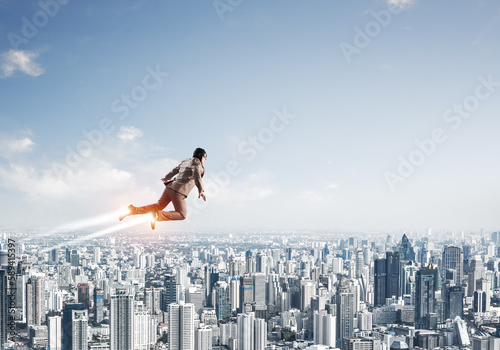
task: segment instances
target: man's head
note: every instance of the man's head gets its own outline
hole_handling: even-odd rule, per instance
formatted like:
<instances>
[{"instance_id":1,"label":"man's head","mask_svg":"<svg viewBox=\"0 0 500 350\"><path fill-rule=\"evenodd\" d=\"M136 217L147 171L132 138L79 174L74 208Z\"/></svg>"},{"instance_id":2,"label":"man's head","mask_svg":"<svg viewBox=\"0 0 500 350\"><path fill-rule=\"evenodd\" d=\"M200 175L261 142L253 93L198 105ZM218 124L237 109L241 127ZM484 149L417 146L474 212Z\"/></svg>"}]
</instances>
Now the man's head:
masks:
<instances>
[{"instance_id":1,"label":"man's head","mask_svg":"<svg viewBox=\"0 0 500 350\"><path fill-rule=\"evenodd\" d=\"M198 158L202 163L203 164L207 158L207 155L204 149L202 148L196 148L194 152L193 151L193 156L194 158Z\"/></svg>"}]
</instances>

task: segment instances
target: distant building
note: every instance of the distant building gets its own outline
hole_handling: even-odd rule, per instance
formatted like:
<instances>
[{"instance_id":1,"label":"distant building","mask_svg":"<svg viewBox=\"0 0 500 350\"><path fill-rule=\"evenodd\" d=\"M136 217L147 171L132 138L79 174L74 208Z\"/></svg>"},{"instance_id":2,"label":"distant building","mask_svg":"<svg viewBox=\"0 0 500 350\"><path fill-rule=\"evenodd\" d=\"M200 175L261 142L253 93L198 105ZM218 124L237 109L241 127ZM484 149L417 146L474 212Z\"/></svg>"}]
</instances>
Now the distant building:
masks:
<instances>
[{"instance_id":1,"label":"distant building","mask_svg":"<svg viewBox=\"0 0 500 350\"><path fill-rule=\"evenodd\" d=\"M453 281L456 286L461 285L464 274L464 260L462 250L459 246L447 246L443 249L442 258L442 271L441 273L444 277L446 270L451 270L455 271Z\"/></svg>"},{"instance_id":2,"label":"distant building","mask_svg":"<svg viewBox=\"0 0 500 350\"><path fill-rule=\"evenodd\" d=\"M476 256L470 261L469 268L469 276L467 288L467 296L473 297L474 296L474 292L476 289L476 281L480 279L485 277L485 270L484 265L480 257Z\"/></svg>"},{"instance_id":3,"label":"distant building","mask_svg":"<svg viewBox=\"0 0 500 350\"><path fill-rule=\"evenodd\" d=\"M72 350L84 350L88 348L88 310L72 310Z\"/></svg>"},{"instance_id":4,"label":"distant building","mask_svg":"<svg viewBox=\"0 0 500 350\"><path fill-rule=\"evenodd\" d=\"M251 304L254 300L254 280L252 276L246 275L240 278L240 298L239 296L240 302L239 310L240 312L244 311L244 305L247 304Z\"/></svg>"},{"instance_id":5,"label":"distant building","mask_svg":"<svg viewBox=\"0 0 500 350\"><path fill-rule=\"evenodd\" d=\"M416 281L415 306L415 325L417 329L435 329L437 326L437 316L435 316L438 310L436 295L436 291L440 290L440 278L438 270L431 264L426 268L422 269L417 272Z\"/></svg>"},{"instance_id":6,"label":"distant building","mask_svg":"<svg viewBox=\"0 0 500 350\"><path fill-rule=\"evenodd\" d=\"M342 350L382 350L381 341L378 339L365 337L367 338L346 338L342 340Z\"/></svg>"},{"instance_id":7,"label":"distant building","mask_svg":"<svg viewBox=\"0 0 500 350\"><path fill-rule=\"evenodd\" d=\"M63 310L62 326L63 334L62 340L63 342L63 350L74 350L73 347L73 311L77 310L80 311L86 310L85 309L84 305L80 303L70 303L66 304Z\"/></svg>"},{"instance_id":8,"label":"distant building","mask_svg":"<svg viewBox=\"0 0 500 350\"><path fill-rule=\"evenodd\" d=\"M476 281L476 289L474 293L473 311L479 313L485 313L490 311L490 306L491 292L490 288L491 284L490 281L484 278L481 278Z\"/></svg>"},{"instance_id":9,"label":"distant building","mask_svg":"<svg viewBox=\"0 0 500 350\"><path fill-rule=\"evenodd\" d=\"M381 306L385 305L386 301L386 281L387 277L386 268L386 259L376 259L374 265L374 306Z\"/></svg>"},{"instance_id":10,"label":"distant building","mask_svg":"<svg viewBox=\"0 0 500 350\"><path fill-rule=\"evenodd\" d=\"M386 271L387 275L386 284L386 298L393 298L397 299L401 296L400 283L400 257L399 252L394 252L388 251L390 252L386 252Z\"/></svg>"},{"instance_id":11,"label":"distant building","mask_svg":"<svg viewBox=\"0 0 500 350\"><path fill-rule=\"evenodd\" d=\"M443 297L445 304L445 316L444 314L445 319L454 319L458 316L459 317L463 317L463 300L464 294L462 285L455 286L451 285L446 285L443 290Z\"/></svg>"},{"instance_id":12,"label":"distant building","mask_svg":"<svg viewBox=\"0 0 500 350\"><path fill-rule=\"evenodd\" d=\"M94 322L96 323L100 323L103 321L104 317L103 309L104 307L104 293L102 289L98 288L94 288L94 294L93 292L94 302Z\"/></svg>"},{"instance_id":13,"label":"distant building","mask_svg":"<svg viewBox=\"0 0 500 350\"><path fill-rule=\"evenodd\" d=\"M195 309L195 313L199 314L200 316L203 309L205 293L204 295L204 290L203 288L195 287L191 286L193 287L188 287L185 292L185 302L188 303L194 304Z\"/></svg>"},{"instance_id":14,"label":"distant building","mask_svg":"<svg viewBox=\"0 0 500 350\"><path fill-rule=\"evenodd\" d=\"M175 275L165 275L165 289L161 296L161 307L162 311L168 311L168 306L172 303L176 303L180 300L181 288L180 284L178 283Z\"/></svg>"},{"instance_id":15,"label":"distant building","mask_svg":"<svg viewBox=\"0 0 500 350\"><path fill-rule=\"evenodd\" d=\"M42 325L42 317L44 314L44 295L43 278L39 277L32 277L27 280L26 286L26 307L27 325Z\"/></svg>"},{"instance_id":16,"label":"distant building","mask_svg":"<svg viewBox=\"0 0 500 350\"><path fill-rule=\"evenodd\" d=\"M424 349L432 349L445 346L441 340L445 340L440 337L439 333L433 331L427 330L421 330L416 332L415 339L415 346L417 346Z\"/></svg>"},{"instance_id":17,"label":"distant building","mask_svg":"<svg viewBox=\"0 0 500 350\"><path fill-rule=\"evenodd\" d=\"M216 315L218 320L227 320L231 317L232 313L232 309L230 301L230 294L229 287L227 283L222 281L218 281L214 286L215 308Z\"/></svg>"},{"instance_id":18,"label":"distant building","mask_svg":"<svg viewBox=\"0 0 500 350\"><path fill-rule=\"evenodd\" d=\"M169 305L169 350L195 350L195 340L194 317L195 313L193 304L186 304L182 303L173 303Z\"/></svg>"},{"instance_id":19,"label":"distant building","mask_svg":"<svg viewBox=\"0 0 500 350\"><path fill-rule=\"evenodd\" d=\"M208 326L203 326L199 325L201 326L195 329L195 349L198 350L212 350L212 328Z\"/></svg>"},{"instance_id":20,"label":"distant building","mask_svg":"<svg viewBox=\"0 0 500 350\"><path fill-rule=\"evenodd\" d=\"M214 266L211 266L207 265L204 270L205 274L205 293L206 305L209 306L215 306L213 305L212 304L212 294L213 288L215 284L219 279L219 274L217 270Z\"/></svg>"},{"instance_id":21,"label":"distant building","mask_svg":"<svg viewBox=\"0 0 500 350\"><path fill-rule=\"evenodd\" d=\"M54 316L48 318L48 345L51 350L62 350L62 322L61 316Z\"/></svg>"},{"instance_id":22,"label":"distant building","mask_svg":"<svg viewBox=\"0 0 500 350\"><path fill-rule=\"evenodd\" d=\"M90 288L89 283L80 283L77 285L78 293L78 301L79 303L83 303L86 309L89 309L90 305Z\"/></svg>"},{"instance_id":23,"label":"distant building","mask_svg":"<svg viewBox=\"0 0 500 350\"><path fill-rule=\"evenodd\" d=\"M238 350L264 350L266 346L267 338L267 327L266 323L263 319L255 318L255 314L252 312L248 313L238 314L237 321L237 336L238 334L237 342Z\"/></svg>"},{"instance_id":24,"label":"distant building","mask_svg":"<svg viewBox=\"0 0 500 350\"><path fill-rule=\"evenodd\" d=\"M406 235L407 234L404 234L399 248L399 254L401 261L416 261L415 257L415 253L410 241L409 240Z\"/></svg>"},{"instance_id":25,"label":"distant building","mask_svg":"<svg viewBox=\"0 0 500 350\"><path fill-rule=\"evenodd\" d=\"M133 287L129 286L118 286L111 289L110 317L110 350L134 350L134 294Z\"/></svg>"},{"instance_id":26,"label":"distant building","mask_svg":"<svg viewBox=\"0 0 500 350\"><path fill-rule=\"evenodd\" d=\"M29 342L30 348L44 348L48 346L48 333L47 326L35 325L31 325L28 329Z\"/></svg>"},{"instance_id":27,"label":"distant building","mask_svg":"<svg viewBox=\"0 0 500 350\"><path fill-rule=\"evenodd\" d=\"M490 350L490 338L492 337L483 333L480 333L472 335L472 349L475 350Z\"/></svg>"},{"instance_id":28,"label":"distant building","mask_svg":"<svg viewBox=\"0 0 500 350\"><path fill-rule=\"evenodd\" d=\"M337 312L339 323L339 335L338 335L340 339L349 338L353 337L354 325L355 305L354 294L350 292L343 292L338 295L338 299L337 303L338 307L338 312Z\"/></svg>"},{"instance_id":29,"label":"distant building","mask_svg":"<svg viewBox=\"0 0 500 350\"><path fill-rule=\"evenodd\" d=\"M314 343L317 344L327 345L331 347L336 347L336 316L327 313L325 309L320 311L314 311L314 333Z\"/></svg>"}]
</instances>

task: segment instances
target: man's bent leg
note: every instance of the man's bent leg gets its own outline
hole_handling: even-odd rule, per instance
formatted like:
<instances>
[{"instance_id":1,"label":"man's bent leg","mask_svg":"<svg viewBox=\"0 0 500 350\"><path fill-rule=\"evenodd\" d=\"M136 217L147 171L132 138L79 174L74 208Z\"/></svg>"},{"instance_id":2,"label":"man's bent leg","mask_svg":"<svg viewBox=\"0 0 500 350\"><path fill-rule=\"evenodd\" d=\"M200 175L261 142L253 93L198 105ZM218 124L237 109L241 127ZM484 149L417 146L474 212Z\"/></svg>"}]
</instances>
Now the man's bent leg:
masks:
<instances>
[{"instance_id":1,"label":"man's bent leg","mask_svg":"<svg viewBox=\"0 0 500 350\"><path fill-rule=\"evenodd\" d=\"M160 211L166 207L172 200L170 196L170 192L168 188L166 187L162 195L158 201L157 203L144 206L140 207L134 207L132 211L131 215L135 215L151 213L153 212Z\"/></svg>"},{"instance_id":2,"label":"man's bent leg","mask_svg":"<svg viewBox=\"0 0 500 350\"><path fill-rule=\"evenodd\" d=\"M167 187L166 192L168 189L168 194L174 206L175 211L168 211L170 212L160 211L158 213L158 221L181 220L185 220L187 211L185 200L186 196L183 195Z\"/></svg>"}]
</instances>

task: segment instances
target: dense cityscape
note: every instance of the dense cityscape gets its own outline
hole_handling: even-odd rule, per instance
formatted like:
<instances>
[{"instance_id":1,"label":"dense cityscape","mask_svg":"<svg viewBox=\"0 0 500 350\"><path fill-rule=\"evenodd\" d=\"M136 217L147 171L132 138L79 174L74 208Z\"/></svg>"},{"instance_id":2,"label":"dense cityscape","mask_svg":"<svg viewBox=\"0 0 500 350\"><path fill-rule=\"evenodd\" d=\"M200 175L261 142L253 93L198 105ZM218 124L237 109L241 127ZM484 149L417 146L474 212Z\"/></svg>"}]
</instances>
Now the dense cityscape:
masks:
<instances>
[{"instance_id":1,"label":"dense cityscape","mask_svg":"<svg viewBox=\"0 0 500 350\"><path fill-rule=\"evenodd\" d=\"M86 233L46 235L4 232L0 254L1 334L2 349L111 349L115 350L140 349L200 350L213 349L320 349L367 350L455 348L492 350L500 347L499 327L500 301L496 293L500 283L500 232L434 232L430 229L420 232L368 233L284 232L183 233L179 232L150 233L124 232L85 239Z\"/></svg>"}]
</instances>

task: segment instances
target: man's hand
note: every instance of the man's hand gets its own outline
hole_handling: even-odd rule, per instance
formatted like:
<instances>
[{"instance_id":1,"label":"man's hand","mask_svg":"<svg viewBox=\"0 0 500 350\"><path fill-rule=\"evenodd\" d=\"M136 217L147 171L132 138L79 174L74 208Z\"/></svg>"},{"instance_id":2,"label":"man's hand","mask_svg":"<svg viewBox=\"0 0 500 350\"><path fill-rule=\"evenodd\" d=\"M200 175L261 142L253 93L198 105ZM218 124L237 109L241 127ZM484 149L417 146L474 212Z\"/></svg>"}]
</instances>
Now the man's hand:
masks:
<instances>
[{"instance_id":1,"label":"man's hand","mask_svg":"<svg viewBox=\"0 0 500 350\"><path fill-rule=\"evenodd\" d=\"M166 178L161 178L161 181L165 183L166 182L167 182Z\"/></svg>"},{"instance_id":2,"label":"man's hand","mask_svg":"<svg viewBox=\"0 0 500 350\"><path fill-rule=\"evenodd\" d=\"M205 201L206 201L206 197L204 193L205 192L200 192L199 195L198 199L199 198L201 198Z\"/></svg>"}]
</instances>

